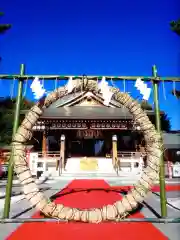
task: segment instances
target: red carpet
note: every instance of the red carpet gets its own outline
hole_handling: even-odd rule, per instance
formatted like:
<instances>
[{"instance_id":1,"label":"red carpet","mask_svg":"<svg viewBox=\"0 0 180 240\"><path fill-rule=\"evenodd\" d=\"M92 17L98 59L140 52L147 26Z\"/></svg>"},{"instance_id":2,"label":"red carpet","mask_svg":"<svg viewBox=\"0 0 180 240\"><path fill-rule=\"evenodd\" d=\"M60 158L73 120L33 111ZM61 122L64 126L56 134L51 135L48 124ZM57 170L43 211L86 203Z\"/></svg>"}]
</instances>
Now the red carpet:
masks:
<instances>
[{"instance_id":1,"label":"red carpet","mask_svg":"<svg viewBox=\"0 0 180 240\"><path fill-rule=\"evenodd\" d=\"M19 240L23 239L30 240L47 240L52 239L71 240L69 239L90 240L134 240L165 240L169 239L166 237L157 229L150 223L105 223L97 224L75 223L26 223L21 226L6 239L11 240ZM55 200L56 202L65 204L63 205L79 208L85 208L102 207L103 205L112 203L120 199L121 197L118 193L114 192L109 192L93 190L94 191L84 191L63 195ZM78 188L84 189L91 188L108 188L109 186L105 181L101 180L73 180L68 186L69 189ZM130 217L137 218L142 218L144 217L141 213L136 213ZM42 217L37 213L32 217L37 218Z\"/></svg>"},{"instance_id":2,"label":"red carpet","mask_svg":"<svg viewBox=\"0 0 180 240\"><path fill-rule=\"evenodd\" d=\"M176 184L172 185L166 184L166 192L175 191L180 191L180 184ZM132 188L134 187L132 186L113 186L112 189L114 189L119 190L119 189L127 191L131 189ZM153 192L160 192L160 187L159 185L155 185L152 189Z\"/></svg>"}]
</instances>

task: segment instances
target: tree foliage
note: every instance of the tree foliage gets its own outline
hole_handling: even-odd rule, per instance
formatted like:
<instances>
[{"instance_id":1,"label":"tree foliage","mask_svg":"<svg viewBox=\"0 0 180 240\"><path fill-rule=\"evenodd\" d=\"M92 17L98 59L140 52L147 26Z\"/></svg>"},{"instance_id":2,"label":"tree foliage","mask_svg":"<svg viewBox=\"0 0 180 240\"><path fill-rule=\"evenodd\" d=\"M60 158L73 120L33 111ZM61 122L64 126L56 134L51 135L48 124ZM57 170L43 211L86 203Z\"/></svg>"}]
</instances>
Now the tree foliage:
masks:
<instances>
[{"instance_id":1,"label":"tree foliage","mask_svg":"<svg viewBox=\"0 0 180 240\"><path fill-rule=\"evenodd\" d=\"M0 34L3 34L4 33L11 28L11 24L0 24ZM1 11L0 13L0 17L4 15Z\"/></svg>"},{"instance_id":2,"label":"tree foliage","mask_svg":"<svg viewBox=\"0 0 180 240\"><path fill-rule=\"evenodd\" d=\"M171 21L170 24L171 30L177 34L179 37L180 35L180 19L176 20L178 21ZM180 91L178 90L174 90L176 91L172 91L172 94L179 99L180 97Z\"/></svg>"},{"instance_id":3,"label":"tree foliage","mask_svg":"<svg viewBox=\"0 0 180 240\"><path fill-rule=\"evenodd\" d=\"M171 127L170 120L167 115L167 114L163 112L162 111L160 115L161 125L161 129L164 131L170 131ZM142 109L147 110L151 110L152 112L153 108L147 101L142 101L141 104ZM155 125L156 121L155 120L155 115L151 115L150 118L151 122Z\"/></svg>"},{"instance_id":4,"label":"tree foliage","mask_svg":"<svg viewBox=\"0 0 180 240\"><path fill-rule=\"evenodd\" d=\"M0 34L3 34L4 33L11 28L11 24L0 24ZM0 17L4 15L1 11L0 13ZM0 62L2 60L1 56L0 58Z\"/></svg>"},{"instance_id":5,"label":"tree foliage","mask_svg":"<svg viewBox=\"0 0 180 240\"><path fill-rule=\"evenodd\" d=\"M170 24L171 30L176 33L176 34L180 36L180 19L176 20L178 21L171 21Z\"/></svg>"},{"instance_id":6,"label":"tree foliage","mask_svg":"<svg viewBox=\"0 0 180 240\"><path fill-rule=\"evenodd\" d=\"M173 89L172 94L179 99L180 97L180 91L179 90L175 90L175 92Z\"/></svg>"},{"instance_id":7,"label":"tree foliage","mask_svg":"<svg viewBox=\"0 0 180 240\"><path fill-rule=\"evenodd\" d=\"M12 132L13 128L14 116L15 105L16 99L6 98L1 98L0 101L0 143L3 144L8 144L11 142L12 138ZM35 103L30 102L25 99L23 99L21 103L21 105L20 109L23 110L27 110ZM20 123L24 117L24 116L21 115L20 118Z\"/></svg>"}]
</instances>

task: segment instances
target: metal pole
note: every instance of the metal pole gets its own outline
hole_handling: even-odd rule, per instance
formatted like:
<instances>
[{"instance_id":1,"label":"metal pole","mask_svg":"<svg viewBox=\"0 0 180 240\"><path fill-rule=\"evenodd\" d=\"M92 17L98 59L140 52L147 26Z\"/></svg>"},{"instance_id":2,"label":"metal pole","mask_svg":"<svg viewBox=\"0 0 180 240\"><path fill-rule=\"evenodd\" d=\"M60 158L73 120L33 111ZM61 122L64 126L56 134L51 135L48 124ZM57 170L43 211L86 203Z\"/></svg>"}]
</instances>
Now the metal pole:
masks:
<instances>
[{"instance_id":1,"label":"metal pole","mask_svg":"<svg viewBox=\"0 0 180 240\"><path fill-rule=\"evenodd\" d=\"M13 160L12 151L11 154L8 166L8 177L6 189L6 193L4 209L4 213L3 217L5 218L9 218L10 206L11 200L11 196L13 179L14 171ZM20 109L22 98L23 83L23 79L22 78L18 80L18 93L16 99L16 103L14 119L13 130L13 136L15 135L19 125ZM20 69L20 74L22 77L25 73L25 65L23 64L21 64Z\"/></svg>"},{"instance_id":2,"label":"metal pole","mask_svg":"<svg viewBox=\"0 0 180 240\"><path fill-rule=\"evenodd\" d=\"M166 197L165 180L165 171L164 160L163 153L160 158L160 168L159 175L160 193L161 211L161 215L162 217L166 217L167 215L167 207L166 205L167 201ZM159 103L158 90L158 81L154 80L153 81L153 90L154 100L155 112L156 128L157 130L161 135L162 138L161 126L160 115ZM152 69L153 77L157 77L157 69L155 65L154 65Z\"/></svg>"}]
</instances>

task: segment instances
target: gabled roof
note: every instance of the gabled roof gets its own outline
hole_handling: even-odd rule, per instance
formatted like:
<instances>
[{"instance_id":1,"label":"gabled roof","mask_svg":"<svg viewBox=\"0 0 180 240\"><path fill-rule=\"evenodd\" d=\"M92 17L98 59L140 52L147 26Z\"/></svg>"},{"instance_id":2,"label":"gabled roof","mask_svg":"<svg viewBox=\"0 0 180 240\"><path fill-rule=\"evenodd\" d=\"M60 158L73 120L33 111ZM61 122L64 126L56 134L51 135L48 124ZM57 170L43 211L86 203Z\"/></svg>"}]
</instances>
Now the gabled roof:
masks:
<instances>
[{"instance_id":1,"label":"gabled roof","mask_svg":"<svg viewBox=\"0 0 180 240\"><path fill-rule=\"evenodd\" d=\"M58 119L132 119L132 116L129 111L125 108L124 107L120 108L115 108L103 106L75 106L71 107L67 107L51 108L45 110L43 116L40 118L47 119L51 119L49 118Z\"/></svg>"},{"instance_id":2,"label":"gabled roof","mask_svg":"<svg viewBox=\"0 0 180 240\"><path fill-rule=\"evenodd\" d=\"M49 108L57 108L66 106L69 107L76 105L81 101L82 101L88 98L92 98L93 99L98 103L103 106L104 106L104 100L101 94L93 94L95 93L88 91L90 92L80 92L69 94L63 97L52 104ZM109 106L112 107L123 107L118 102L112 99L110 102Z\"/></svg>"},{"instance_id":3,"label":"gabled roof","mask_svg":"<svg viewBox=\"0 0 180 240\"><path fill-rule=\"evenodd\" d=\"M79 92L71 93L59 99L52 104L46 109L45 109L43 114L40 119L112 119L110 120L117 119L133 119L133 117L131 113L123 106L118 102L113 99L110 102L109 106L104 105L104 100L102 96L102 94L96 94L90 91L86 92L80 91ZM154 111L152 110L147 110L146 112L150 117L150 115L154 115Z\"/></svg>"}]
</instances>

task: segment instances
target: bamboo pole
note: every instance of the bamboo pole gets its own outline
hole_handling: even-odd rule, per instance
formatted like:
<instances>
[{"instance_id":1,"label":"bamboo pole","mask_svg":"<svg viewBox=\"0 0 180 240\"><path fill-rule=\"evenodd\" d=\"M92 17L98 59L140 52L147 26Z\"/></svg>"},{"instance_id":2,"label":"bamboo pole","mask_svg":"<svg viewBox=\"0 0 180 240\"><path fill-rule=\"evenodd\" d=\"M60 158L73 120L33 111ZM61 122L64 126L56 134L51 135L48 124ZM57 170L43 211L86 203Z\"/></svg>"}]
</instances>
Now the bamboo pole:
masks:
<instances>
[{"instance_id":1,"label":"bamboo pole","mask_svg":"<svg viewBox=\"0 0 180 240\"><path fill-rule=\"evenodd\" d=\"M152 223L161 223L165 224L174 223L180 223L180 218L126 218L122 219L118 219L112 222L120 222L118 223L128 222L132 223L139 222L143 223L147 222ZM7 218L5 219L0 219L0 223L3 224L21 223L32 223L39 222L37 223L54 222L69 222L66 220L62 220L54 218L19 218L11 219Z\"/></svg>"},{"instance_id":2,"label":"bamboo pole","mask_svg":"<svg viewBox=\"0 0 180 240\"><path fill-rule=\"evenodd\" d=\"M159 174L160 192L161 212L161 216L164 217L168 216L167 215L167 207L166 205L167 201L166 197L165 180L165 173L164 158L163 153L160 158L160 169ZM160 113L159 105L158 88L158 83L157 81L153 81L153 88L154 102L155 110L156 128L157 130L161 135L162 138L161 128ZM157 70L155 64L152 69L153 77L156 77L157 75Z\"/></svg>"},{"instance_id":3,"label":"bamboo pole","mask_svg":"<svg viewBox=\"0 0 180 240\"><path fill-rule=\"evenodd\" d=\"M8 218L9 217L11 198L12 186L14 171L13 156L13 152L11 152L11 154L8 166L8 177L6 189L6 193L4 209L4 218ZM23 83L23 78L22 78L18 80L18 92L16 100L16 104L14 120L13 129L13 133L12 137L15 135L19 126L20 108L21 103L22 99ZM25 65L21 63L20 74L22 77L25 72Z\"/></svg>"},{"instance_id":4,"label":"bamboo pole","mask_svg":"<svg viewBox=\"0 0 180 240\"><path fill-rule=\"evenodd\" d=\"M22 79L31 80L38 76L39 79L48 80L68 80L71 76L74 80L80 78L82 79L83 76L81 75L26 75L22 76L17 74L11 75L4 74L0 74L0 79L6 80L17 79ZM180 77L161 77L143 76L103 76L107 79L105 80L114 80L112 81L125 80L135 81L138 79L136 78L141 78L142 80L147 81L155 80L161 82L159 81L170 82L180 82ZM85 77L88 79L95 80L100 79L98 80L102 79L102 76L94 75L90 75Z\"/></svg>"}]
</instances>

